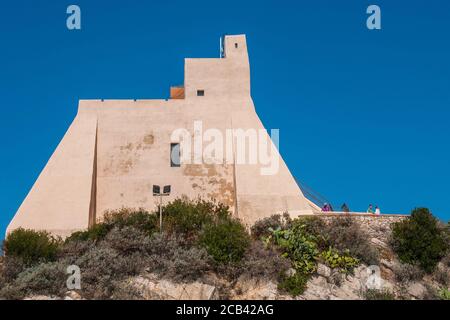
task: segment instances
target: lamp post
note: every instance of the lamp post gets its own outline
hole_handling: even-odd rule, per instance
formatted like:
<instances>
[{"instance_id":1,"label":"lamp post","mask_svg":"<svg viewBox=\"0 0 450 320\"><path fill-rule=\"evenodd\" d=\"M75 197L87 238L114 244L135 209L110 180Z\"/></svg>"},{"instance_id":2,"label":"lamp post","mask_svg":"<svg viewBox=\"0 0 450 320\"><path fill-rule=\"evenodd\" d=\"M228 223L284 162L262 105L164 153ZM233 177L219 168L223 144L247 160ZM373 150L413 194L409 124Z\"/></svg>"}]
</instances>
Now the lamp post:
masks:
<instances>
[{"instance_id":1,"label":"lamp post","mask_svg":"<svg viewBox=\"0 0 450 320\"><path fill-rule=\"evenodd\" d=\"M163 192L161 194L161 187L158 185L153 185L153 196L159 196L160 200L159 208L160 222L160 233L162 233L162 197L165 196L169 196L171 191L171 186L169 185L164 186L163 188Z\"/></svg>"}]
</instances>

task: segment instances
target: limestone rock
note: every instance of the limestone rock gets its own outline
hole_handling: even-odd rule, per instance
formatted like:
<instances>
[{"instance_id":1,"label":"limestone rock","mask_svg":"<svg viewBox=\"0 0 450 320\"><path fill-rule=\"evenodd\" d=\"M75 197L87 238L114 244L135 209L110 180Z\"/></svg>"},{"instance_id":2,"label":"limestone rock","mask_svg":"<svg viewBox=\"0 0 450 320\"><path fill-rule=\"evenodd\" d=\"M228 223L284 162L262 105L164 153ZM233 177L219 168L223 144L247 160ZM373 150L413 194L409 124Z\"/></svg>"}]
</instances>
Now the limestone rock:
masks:
<instances>
[{"instance_id":1,"label":"limestone rock","mask_svg":"<svg viewBox=\"0 0 450 320\"><path fill-rule=\"evenodd\" d=\"M345 281L345 275L340 272L338 271L340 270L332 270L330 277L328 279L329 283L330 283L335 286L339 286L338 287Z\"/></svg>"},{"instance_id":2,"label":"limestone rock","mask_svg":"<svg viewBox=\"0 0 450 320\"><path fill-rule=\"evenodd\" d=\"M279 298L278 292L278 288L277 284L271 281L262 281L255 279L249 279L245 277L240 277L238 280L233 292L231 299L236 300L273 300Z\"/></svg>"},{"instance_id":3,"label":"limestone rock","mask_svg":"<svg viewBox=\"0 0 450 320\"><path fill-rule=\"evenodd\" d=\"M411 296L418 299L422 299L424 296L426 292L426 289L424 285L419 282L415 282L408 286L407 291Z\"/></svg>"},{"instance_id":4,"label":"limestone rock","mask_svg":"<svg viewBox=\"0 0 450 320\"><path fill-rule=\"evenodd\" d=\"M61 300L57 297L41 295L33 295L28 297L27 297L22 300Z\"/></svg>"},{"instance_id":5,"label":"limestone rock","mask_svg":"<svg viewBox=\"0 0 450 320\"><path fill-rule=\"evenodd\" d=\"M317 267L317 274L319 274L319 275L327 278L331 276L331 269L327 266L323 264L319 263Z\"/></svg>"},{"instance_id":6,"label":"limestone rock","mask_svg":"<svg viewBox=\"0 0 450 320\"><path fill-rule=\"evenodd\" d=\"M302 295L303 298L307 300L328 300L328 299L331 294L331 287L328 283L326 278L321 276L316 276L314 277L313 277L308 281L307 288L303 294Z\"/></svg>"},{"instance_id":7,"label":"limestone rock","mask_svg":"<svg viewBox=\"0 0 450 320\"><path fill-rule=\"evenodd\" d=\"M150 300L160 299L161 300L210 300L217 299L217 292L215 287L197 281L192 283L176 283L163 279L159 279L155 276L152 275L148 276L139 276L131 279L127 282L142 295L143 299Z\"/></svg>"},{"instance_id":8,"label":"limestone rock","mask_svg":"<svg viewBox=\"0 0 450 320\"><path fill-rule=\"evenodd\" d=\"M393 270L395 263L389 260L385 259L381 259L380 262L382 266L390 270Z\"/></svg>"},{"instance_id":9,"label":"limestone rock","mask_svg":"<svg viewBox=\"0 0 450 320\"><path fill-rule=\"evenodd\" d=\"M383 281L382 284L382 289L383 289L389 292L393 292L397 291L394 289L396 289L393 283L392 283L388 281Z\"/></svg>"},{"instance_id":10,"label":"limestone rock","mask_svg":"<svg viewBox=\"0 0 450 320\"><path fill-rule=\"evenodd\" d=\"M349 300L357 300L361 299L361 292L363 288L363 283L361 277L352 276L348 275L340 286L334 286L332 289L332 295L338 299Z\"/></svg>"},{"instance_id":11,"label":"limestone rock","mask_svg":"<svg viewBox=\"0 0 450 320\"><path fill-rule=\"evenodd\" d=\"M66 292L64 300L82 300L82 298L80 294L75 291L69 291L67 292Z\"/></svg>"},{"instance_id":12,"label":"limestone rock","mask_svg":"<svg viewBox=\"0 0 450 320\"><path fill-rule=\"evenodd\" d=\"M353 285L349 284L345 284L332 291L332 295L337 298L335 299L342 300L360 300L361 298L360 294L359 289L357 290Z\"/></svg>"},{"instance_id":13,"label":"limestone rock","mask_svg":"<svg viewBox=\"0 0 450 320\"><path fill-rule=\"evenodd\" d=\"M372 244L378 247L382 248L386 248L389 246L386 243L381 240L380 240L377 238L371 238L370 241Z\"/></svg>"}]
</instances>

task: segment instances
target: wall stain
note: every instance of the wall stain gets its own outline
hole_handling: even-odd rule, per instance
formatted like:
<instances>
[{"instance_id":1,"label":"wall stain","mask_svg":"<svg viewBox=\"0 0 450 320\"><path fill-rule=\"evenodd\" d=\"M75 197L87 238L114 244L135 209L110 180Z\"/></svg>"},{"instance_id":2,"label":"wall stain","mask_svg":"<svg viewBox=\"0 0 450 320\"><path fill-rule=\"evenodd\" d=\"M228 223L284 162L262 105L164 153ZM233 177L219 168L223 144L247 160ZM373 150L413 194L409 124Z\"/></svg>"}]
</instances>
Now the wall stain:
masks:
<instances>
[{"instance_id":1,"label":"wall stain","mask_svg":"<svg viewBox=\"0 0 450 320\"><path fill-rule=\"evenodd\" d=\"M212 165L204 164L206 165L191 164L185 166L183 169L183 174L189 178L192 184L192 188L197 191L203 193L208 197L219 201L233 209L235 204L235 189L232 175L230 174L229 165Z\"/></svg>"},{"instance_id":2,"label":"wall stain","mask_svg":"<svg viewBox=\"0 0 450 320\"><path fill-rule=\"evenodd\" d=\"M153 133L151 133L144 136L144 141L143 139L144 144L149 145L153 144L155 141L155 136L154 138Z\"/></svg>"},{"instance_id":3,"label":"wall stain","mask_svg":"<svg viewBox=\"0 0 450 320\"><path fill-rule=\"evenodd\" d=\"M188 164L184 166L183 173L185 176L204 177L208 177L215 176L219 175L219 174L216 167L220 165L198 164Z\"/></svg>"},{"instance_id":4,"label":"wall stain","mask_svg":"<svg viewBox=\"0 0 450 320\"><path fill-rule=\"evenodd\" d=\"M140 157L139 151L135 149L134 144L130 142L124 145L119 146L118 149L121 151L113 153L110 153L109 157L108 165L105 166L102 171L104 175L113 174L125 174L129 173L139 159Z\"/></svg>"},{"instance_id":5,"label":"wall stain","mask_svg":"<svg viewBox=\"0 0 450 320\"><path fill-rule=\"evenodd\" d=\"M132 143L128 143L128 144L124 146L120 146L120 150L123 151L127 150L129 151L133 150L133 145Z\"/></svg>"},{"instance_id":6,"label":"wall stain","mask_svg":"<svg viewBox=\"0 0 450 320\"><path fill-rule=\"evenodd\" d=\"M142 140L135 143L130 142L124 145L118 146L119 152L111 153L109 157L109 161L108 165L103 168L103 174L107 175L110 174L126 174L130 172L134 166L139 160L142 154L143 150L150 149L154 143L155 139L152 132L147 134L143 138L141 137Z\"/></svg>"}]
</instances>

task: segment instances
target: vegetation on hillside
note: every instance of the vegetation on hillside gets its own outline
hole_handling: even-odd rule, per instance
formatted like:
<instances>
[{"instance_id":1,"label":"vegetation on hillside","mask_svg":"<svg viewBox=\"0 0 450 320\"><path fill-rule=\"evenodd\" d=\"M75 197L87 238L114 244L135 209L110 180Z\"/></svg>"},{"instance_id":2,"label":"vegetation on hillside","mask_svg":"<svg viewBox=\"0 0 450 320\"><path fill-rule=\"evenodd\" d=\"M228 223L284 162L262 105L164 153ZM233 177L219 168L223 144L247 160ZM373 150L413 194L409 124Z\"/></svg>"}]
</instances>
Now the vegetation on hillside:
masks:
<instances>
[{"instance_id":1,"label":"vegetation on hillside","mask_svg":"<svg viewBox=\"0 0 450 320\"><path fill-rule=\"evenodd\" d=\"M163 233L159 232L159 213L142 210L123 209L107 212L102 221L88 230L76 232L63 241L45 232L19 229L9 234L3 245L6 255L0 265L0 299L20 299L32 295L43 295L64 296L66 292L67 266L78 265L82 273L82 289L78 292L85 299L132 299L139 296L123 284L125 279L148 272L175 282L188 282L202 279L210 273L233 283L241 277L253 278L276 282L280 291L296 296L301 295L307 287L308 280L316 274L319 262L344 275L351 274L356 266L362 263L369 265L378 263L380 253L370 243L368 234L351 218L343 217L327 222L319 217L300 217L292 220L287 214L268 217L259 221L249 230L238 220L231 215L228 207L211 201L180 199L172 201L163 207ZM439 261L450 267L448 228L441 227L426 209L416 209L410 218L393 226L392 247L405 264L394 273L399 281L414 281L433 271ZM443 299L448 297L448 275L435 272L434 277L444 285L436 295ZM383 291L370 291L365 294L366 299L391 299L393 294ZM225 289L221 294L222 299L228 297Z\"/></svg>"},{"instance_id":2,"label":"vegetation on hillside","mask_svg":"<svg viewBox=\"0 0 450 320\"><path fill-rule=\"evenodd\" d=\"M159 215L141 209L137 210L125 209L107 212L102 222L87 230L74 233L64 241L53 237L49 233L19 229L12 232L4 243L4 249L7 255L0 271L0 298L17 299L36 294L63 296L66 291L67 265L78 265L82 271L82 297L90 299L108 299L112 297L128 298L133 296L133 292L125 292L120 283L128 277L138 275L148 270L172 281L192 281L200 278L209 272L214 272L233 279L243 275L277 281L279 275L284 273L290 266L289 261L273 250L267 250L261 243L251 241L249 233L239 220L232 217L228 208L220 204L200 199L193 201L184 198L168 203L163 209L163 232L159 234Z\"/></svg>"},{"instance_id":3,"label":"vegetation on hillside","mask_svg":"<svg viewBox=\"0 0 450 320\"><path fill-rule=\"evenodd\" d=\"M336 269L345 274L352 273L353 269L363 261L372 262L377 259L375 250L368 241L368 235L364 233L352 219L343 217L327 224L319 217L300 217L293 220L287 215L275 215L258 221L252 228L252 234L255 239L260 239L268 247L272 246L281 251L283 256L290 259L292 267L296 270L294 275L284 276L278 287L294 296L301 295L306 288L308 279L315 274L319 261L332 269Z\"/></svg>"},{"instance_id":4,"label":"vegetation on hillside","mask_svg":"<svg viewBox=\"0 0 450 320\"><path fill-rule=\"evenodd\" d=\"M61 243L60 239L52 236L48 233L44 231L39 231L27 230L20 228L9 235L3 244L3 250L8 257L21 259L25 265L30 265L42 262L53 261L56 257L57 251Z\"/></svg>"},{"instance_id":5,"label":"vegetation on hillside","mask_svg":"<svg viewBox=\"0 0 450 320\"><path fill-rule=\"evenodd\" d=\"M392 238L391 243L394 250L402 262L418 266L424 271L428 273L433 272L436 266L447 253L449 249L449 234L445 227L440 224L438 220L434 217L428 209L424 208L418 208L413 210L410 218L394 224L392 230Z\"/></svg>"}]
</instances>

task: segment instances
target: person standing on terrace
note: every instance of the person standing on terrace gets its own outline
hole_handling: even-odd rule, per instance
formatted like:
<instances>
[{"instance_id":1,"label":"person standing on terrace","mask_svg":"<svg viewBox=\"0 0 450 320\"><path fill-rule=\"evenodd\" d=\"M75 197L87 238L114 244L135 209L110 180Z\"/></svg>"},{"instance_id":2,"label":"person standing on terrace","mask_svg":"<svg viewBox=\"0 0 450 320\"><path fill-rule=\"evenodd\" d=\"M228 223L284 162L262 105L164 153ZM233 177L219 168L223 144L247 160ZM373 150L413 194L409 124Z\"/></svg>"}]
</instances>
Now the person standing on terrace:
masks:
<instances>
[{"instance_id":1,"label":"person standing on terrace","mask_svg":"<svg viewBox=\"0 0 450 320\"><path fill-rule=\"evenodd\" d=\"M347 213L351 212L350 211L350 210L346 203L344 203L341 207L342 212Z\"/></svg>"},{"instance_id":2,"label":"person standing on terrace","mask_svg":"<svg viewBox=\"0 0 450 320\"><path fill-rule=\"evenodd\" d=\"M375 214L378 215L382 214L381 213L380 209L377 205L375 209Z\"/></svg>"}]
</instances>

